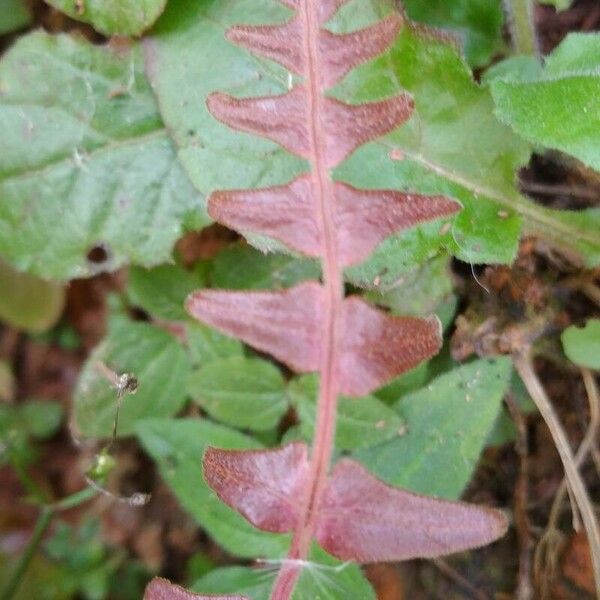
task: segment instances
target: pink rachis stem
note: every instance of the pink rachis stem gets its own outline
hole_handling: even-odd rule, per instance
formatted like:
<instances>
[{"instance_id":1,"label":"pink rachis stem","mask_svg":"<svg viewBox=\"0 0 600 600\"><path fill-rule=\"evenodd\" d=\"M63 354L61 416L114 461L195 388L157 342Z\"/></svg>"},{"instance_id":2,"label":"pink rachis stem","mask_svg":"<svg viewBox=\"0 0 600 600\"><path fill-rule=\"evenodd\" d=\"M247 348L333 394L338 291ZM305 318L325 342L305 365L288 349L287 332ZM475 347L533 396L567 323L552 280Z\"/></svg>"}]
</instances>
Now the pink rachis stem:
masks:
<instances>
[{"instance_id":1,"label":"pink rachis stem","mask_svg":"<svg viewBox=\"0 0 600 600\"><path fill-rule=\"evenodd\" d=\"M333 449L336 419L338 388L336 362L340 315L344 295L342 273L336 251L334 223L335 199L332 181L326 165L324 129L321 124L322 104L324 93L320 68L318 0L303 0L299 9L302 18L306 61L305 79L309 104L308 117L308 129L310 133L310 152L311 177L316 203L315 209L319 223L323 262L323 284L326 292L325 327L321 345L320 371L320 384L315 434L310 464L309 479L298 526L294 532L291 546L287 558L291 560L281 568L271 594L271 600L289 600L302 569L301 564L309 555L315 524L315 517L324 491Z\"/></svg>"}]
</instances>

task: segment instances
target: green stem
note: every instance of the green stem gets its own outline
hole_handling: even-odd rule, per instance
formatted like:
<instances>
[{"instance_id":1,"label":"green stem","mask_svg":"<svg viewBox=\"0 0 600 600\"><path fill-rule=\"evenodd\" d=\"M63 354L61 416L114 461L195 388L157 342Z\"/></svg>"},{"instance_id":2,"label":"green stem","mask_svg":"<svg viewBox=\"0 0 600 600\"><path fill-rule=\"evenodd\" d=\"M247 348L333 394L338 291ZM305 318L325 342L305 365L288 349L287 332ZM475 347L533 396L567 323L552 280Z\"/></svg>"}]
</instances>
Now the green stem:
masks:
<instances>
[{"instance_id":1,"label":"green stem","mask_svg":"<svg viewBox=\"0 0 600 600\"><path fill-rule=\"evenodd\" d=\"M35 499L36 503L41 505L45 505L49 502L46 494L38 485L29 474L25 466L18 460L12 460L11 465L16 473L21 483L29 495Z\"/></svg>"},{"instance_id":2,"label":"green stem","mask_svg":"<svg viewBox=\"0 0 600 600\"><path fill-rule=\"evenodd\" d=\"M46 530L51 522L54 512L51 508L45 506L37 520L33 534L17 566L4 589L1 596L1 600L12 600L14 597L25 573L31 562Z\"/></svg>"},{"instance_id":3,"label":"green stem","mask_svg":"<svg viewBox=\"0 0 600 600\"><path fill-rule=\"evenodd\" d=\"M21 480L30 493L43 505L30 540L7 584L1 593L0 600L12 600L15 595L25 573L43 537L55 514L77 506L93 498L98 493L93 488L87 487L53 504L47 504L43 493L20 464L13 464Z\"/></svg>"},{"instance_id":4,"label":"green stem","mask_svg":"<svg viewBox=\"0 0 600 600\"><path fill-rule=\"evenodd\" d=\"M538 55L539 51L535 30L534 19L534 0L505 0L505 4L514 50L518 54Z\"/></svg>"}]
</instances>

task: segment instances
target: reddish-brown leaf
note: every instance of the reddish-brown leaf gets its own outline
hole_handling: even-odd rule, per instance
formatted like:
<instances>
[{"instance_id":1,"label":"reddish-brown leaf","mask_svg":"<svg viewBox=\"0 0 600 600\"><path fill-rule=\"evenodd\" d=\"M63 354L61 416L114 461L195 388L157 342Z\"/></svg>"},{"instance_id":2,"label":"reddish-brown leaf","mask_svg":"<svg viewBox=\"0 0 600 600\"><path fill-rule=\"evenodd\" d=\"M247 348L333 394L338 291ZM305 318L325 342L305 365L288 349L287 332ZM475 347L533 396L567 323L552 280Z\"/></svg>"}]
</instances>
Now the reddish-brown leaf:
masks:
<instances>
[{"instance_id":1,"label":"reddish-brown leaf","mask_svg":"<svg viewBox=\"0 0 600 600\"><path fill-rule=\"evenodd\" d=\"M344 459L336 465L328 482L317 519L316 537L320 545L331 554L342 560L354 560L362 563L405 560L415 558L430 558L478 547L490 543L505 534L507 526L507 520L501 511L479 506L427 497L389 486L372 475L361 465L349 459Z\"/></svg>"},{"instance_id":2,"label":"reddish-brown leaf","mask_svg":"<svg viewBox=\"0 0 600 600\"><path fill-rule=\"evenodd\" d=\"M393 377L415 366L438 352L442 344L441 326L436 317L425 319L409 317L398 317L387 314L373 307L358 297L349 297L344 302L342 316L342 338L338 368L341 393L351 396L366 395Z\"/></svg>"},{"instance_id":3,"label":"reddish-brown leaf","mask_svg":"<svg viewBox=\"0 0 600 600\"><path fill-rule=\"evenodd\" d=\"M309 156L310 148L306 114L307 108L307 100L306 91L303 86L299 85L283 95L269 97L235 98L227 94L216 92L210 95L207 100L207 106L211 114L220 121L232 127L245 132L257 134L272 140L291 152L305 158Z\"/></svg>"},{"instance_id":4,"label":"reddish-brown leaf","mask_svg":"<svg viewBox=\"0 0 600 600\"><path fill-rule=\"evenodd\" d=\"M298 285L288 290L277 292L242 292L211 290L204 290L191 294L186 301L186 308L192 316L226 333L237 337L249 344L272 355L298 372L308 372L315 371L319 368L320 345L322 327L323 289L316 281Z\"/></svg>"},{"instance_id":5,"label":"reddish-brown leaf","mask_svg":"<svg viewBox=\"0 0 600 600\"><path fill-rule=\"evenodd\" d=\"M302 49L302 32L299 17L295 18L282 25L270 26L235 26L228 30L227 37L230 41L257 54L278 62L291 72L299 75L303 73L304 67L304 55Z\"/></svg>"},{"instance_id":6,"label":"reddish-brown leaf","mask_svg":"<svg viewBox=\"0 0 600 600\"><path fill-rule=\"evenodd\" d=\"M424 221L452 215L460 210L460 204L443 196L426 196L390 190L359 190L346 184L335 182L336 206L336 224L339 261L345 266L357 263L367 258L377 245L388 236L398 231L412 227Z\"/></svg>"},{"instance_id":7,"label":"reddish-brown leaf","mask_svg":"<svg viewBox=\"0 0 600 600\"><path fill-rule=\"evenodd\" d=\"M225 596L221 595L217 596L213 595L201 595L190 592L179 586L171 583L163 578L154 577L150 582L145 589L143 600L248 600L247 596L234 595L236 596L229 595Z\"/></svg>"},{"instance_id":8,"label":"reddish-brown leaf","mask_svg":"<svg viewBox=\"0 0 600 600\"><path fill-rule=\"evenodd\" d=\"M255 526L267 531L281 533L290 531L297 525L302 499L306 489L308 473L307 448L304 443L297 442L272 450L223 450L209 447L204 456L204 476L207 482L223 502L238 511Z\"/></svg>"},{"instance_id":9,"label":"reddish-brown leaf","mask_svg":"<svg viewBox=\"0 0 600 600\"><path fill-rule=\"evenodd\" d=\"M324 157L327 167L332 168L339 164L359 146L392 131L408 119L414 109L414 102L410 96L404 94L395 97L376 102L353 105L347 104L336 99L328 97L324 99L324 126L327 132L326 141L326 156Z\"/></svg>"},{"instance_id":10,"label":"reddish-brown leaf","mask_svg":"<svg viewBox=\"0 0 600 600\"><path fill-rule=\"evenodd\" d=\"M323 87L331 87L340 81L346 73L358 65L377 56L389 47L400 30L401 22L400 16L394 13L387 18L367 28L343 35L337 35L325 30L320 31L320 48L323 58Z\"/></svg>"},{"instance_id":11,"label":"reddish-brown leaf","mask_svg":"<svg viewBox=\"0 0 600 600\"><path fill-rule=\"evenodd\" d=\"M389 190L360 190L336 181L334 185L336 204L336 229L338 258L343 267L365 260L372 250L387 236L402 229L406 229L426 220L450 215L461 209L458 203L443 196L426 196ZM312 181L309 175L303 175L288 184L264 189L220 191L212 194L208 203L208 212L216 220L238 231L259 233L276 238L295 250L312 257L318 257L323 253L314 206Z\"/></svg>"},{"instance_id":12,"label":"reddish-brown leaf","mask_svg":"<svg viewBox=\"0 0 600 600\"><path fill-rule=\"evenodd\" d=\"M313 257L320 256L321 250L318 227L315 221L316 215L313 204L311 179L307 176L301 176L287 185L255 190L218 191L211 195L208 202L208 212L216 220L235 230L264 234L278 239L294 250Z\"/></svg>"}]
</instances>

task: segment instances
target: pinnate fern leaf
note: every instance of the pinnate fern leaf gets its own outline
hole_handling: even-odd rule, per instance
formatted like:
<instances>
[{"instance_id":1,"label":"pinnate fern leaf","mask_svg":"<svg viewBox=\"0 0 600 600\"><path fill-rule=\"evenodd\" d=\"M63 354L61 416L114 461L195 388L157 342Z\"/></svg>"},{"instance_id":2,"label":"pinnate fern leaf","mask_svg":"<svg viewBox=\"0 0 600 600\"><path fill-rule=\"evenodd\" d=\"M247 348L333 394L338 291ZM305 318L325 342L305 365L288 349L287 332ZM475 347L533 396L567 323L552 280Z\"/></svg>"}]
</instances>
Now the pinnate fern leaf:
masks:
<instances>
[{"instance_id":1,"label":"pinnate fern leaf","mask_svg":"<svg viewBox=\"0 0 600 600\"><path fill-rule=\"evenodd\" d=\"M233 27L227 34L229 41L279 63L301 79L286 93L272 97L237 98L216 91L206 100L210 113L218 120L233 128L270 139L306 161L309 171L286 185L263 189L214 192L207 208L212 217L235 229L273 236L300 253L322 259L324 281L304 283L283 292L202 291L191 295L186 306L193 316L270 354L299 372L320 372L320 385L316 433L311 453L302 442L267 451L232 451L210 448L204 456L204 477L221 499L262 530L294 533L291 547L270 597L279 600L290 598L313 537L335 557L362 562L436 556L483 545L503 534L507 521L498 511L424 497L387 486L348 458L330 470L338 395L362 396L440 350L441 336L438 320L392 317L356 297L344 298L342 269L363 260L386 236L429 219L448 216L461 209L457 202L444 197L358 189L332 179L330 172L361 145L399 127L413 112L413 100L406 94L370 103L351 105L324 93L352 68L384 52L402 26L401 18L394 15L364 30L336 36L323 26L346 0L278 0L295 11L290 20L282 25Z\"/></svg>"}]
</instances>

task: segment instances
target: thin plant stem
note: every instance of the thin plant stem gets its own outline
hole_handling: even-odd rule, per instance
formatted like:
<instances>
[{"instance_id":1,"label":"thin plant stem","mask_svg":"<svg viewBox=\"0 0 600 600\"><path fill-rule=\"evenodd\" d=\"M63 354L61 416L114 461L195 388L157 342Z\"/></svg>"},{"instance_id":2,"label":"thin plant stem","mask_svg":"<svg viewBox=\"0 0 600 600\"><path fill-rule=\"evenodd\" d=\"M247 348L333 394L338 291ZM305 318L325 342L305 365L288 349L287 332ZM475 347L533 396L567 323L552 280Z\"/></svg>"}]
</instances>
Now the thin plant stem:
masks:
<instances>
[{"instance_id":1,"label":"thin plant stem","mask_svg":"<svg viewBox=\"0 0 600 600\"><path fill-rule=\"evenodd\" d=\"M46 505L42 510L37 520L33 534L15 569L9 579L7 584L2 592L1 600L12 600L14 597L23 578L42 540L44 534L51 522L55 511Z\"/></svg>"},{"instance_id":2,"label":"thin plant stem","mask_svg":"<svg viewBox=\"0 0 600 600\"><path fill-rule=\"evenodd\" d=\"M535 30L534 19L534 0L504 0L505 7L508 18L514 50L518 54L538 55L539 51Z\"/></svg>"},{"instance_id":3,"label":"thin plant stem","mask_svg":"<svg viewBox=\"0 0 600 600\"><path fill-rule=\"evenodd\" d=\"M23 578L42 540L44 534L48 528L53 518L56 514L77 506L91 499L96 495L96 491L91 488L85 488L53 504L44 504L35 526L32 536L8 582L2 591L1 600L12 600L14 597Z\"/></svg>"},{"instance_id":4,"label":"thin plant stem","mask_svg":"<svg viewBox=\"0 0 600 600\"><path fill-rule=\"evenodd\" d=\"M597 595L600 599L600 530L595 516L594 509L577 467L575 459L563 428L545 391L534 370L529 349L513 355L514 365L531 397L534 401L549 429L564 467L566 478L578 506L587 535L591 555Z\"/></svg>"},{"instance_id":5,"label":"thin plant stem","mask_svg":"<svg viewBox=\"0 0 600 600\"><path fill-rule=\"evenodd\" d=\"M583 439L575 455L575 464L578 469L594 445L600 423L600 399L598 395L598 390L591 373L588 369L582 369L582 374L588 398L590 410L590 423ZM550 529L556 528L556 526L567 491L567 485L564 479L556 494L550 513L548 527Z\"/></svg>"}]
</instances>

